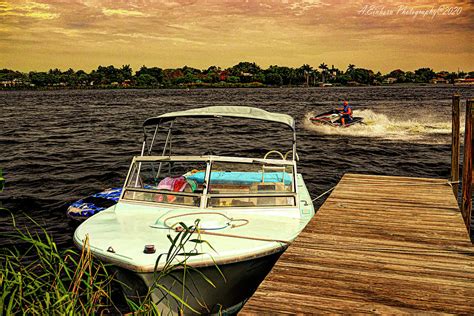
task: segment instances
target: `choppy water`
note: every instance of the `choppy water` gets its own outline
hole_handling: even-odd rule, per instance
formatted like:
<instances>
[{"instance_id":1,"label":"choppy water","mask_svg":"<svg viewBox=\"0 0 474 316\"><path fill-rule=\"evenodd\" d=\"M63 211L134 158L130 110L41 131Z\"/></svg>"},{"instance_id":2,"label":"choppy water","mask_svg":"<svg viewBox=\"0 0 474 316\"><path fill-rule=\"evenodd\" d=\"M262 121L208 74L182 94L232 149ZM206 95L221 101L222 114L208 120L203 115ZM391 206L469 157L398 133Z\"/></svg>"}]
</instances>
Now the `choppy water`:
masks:
<instances>
[{"instance_id":1,"label":"choppy water","mask_svg":"<svg viewBox=\"0 0 474 316\"><path fill-rule=\"evenodd\" d=\"M141 123L147 118L167 112L212 105L248 105L293 116L297 121L299 165L311 194L315 197L335 185L345 172L443 178L449 178L450 161L451 97L456 90L465 98L474 96L474 89L468 87L408 86L400 87L242 89L177 90L133 90L0 92L0 165L7 180L5 191L0 194L0 202L17 216L17 223L26 223L25 214L35 219L49 230L60 245L70 245L74 227L64 214L68 204L80 198L113 186L120 186L125 176L131 157L139 153L142 139ZM284 128L271 126L257 121L231 121L204 125L199 122L187 122L177 127L178 138L172 146L180 153L202 153L210 149L219 154L261 156L270 149L278 149L281 142L288 146L291 134ZM307 121L310 115L332 109L342 98L348 98L356 111L356 115L364 116L368 125L341 129L314 126ZM10 216L2 212L0 234L9 230ZM4 244L8 239L0 238Z\"/></svg>"}]
</instances>

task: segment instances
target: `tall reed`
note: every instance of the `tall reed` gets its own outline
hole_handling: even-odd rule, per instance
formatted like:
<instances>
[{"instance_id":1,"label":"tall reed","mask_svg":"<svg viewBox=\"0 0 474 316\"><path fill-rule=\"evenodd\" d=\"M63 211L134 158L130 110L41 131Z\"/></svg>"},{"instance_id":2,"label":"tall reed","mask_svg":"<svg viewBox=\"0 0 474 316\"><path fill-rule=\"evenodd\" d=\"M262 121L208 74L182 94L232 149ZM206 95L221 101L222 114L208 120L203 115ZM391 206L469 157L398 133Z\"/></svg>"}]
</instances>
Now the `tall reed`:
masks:
<instances>
[{"instance_id":1,"label":"tall reed","mask_svg":"<svg viewBox=\"0 0 474 316\"><path fill-rule=\"evenodd\" d=\"M110 296L113 277L108 273L105 265L95 260L91 255L87 239L81 253L71 249L60 250L47 232L31 218L30 219L35 226L31 229L21 229L15 226L15 232L9 237L27 247L21 250L14 247L2 250L0 261L0 315L11 315L19 313L33 315L99 314L113 309L117 310Z\"/></svg>"},{"instance_id":2,"label":"tall reed","mask_svg":"<svg viewBox=\"0 0 474 316\"><path fill-rule=\"evenodd\" d=\"M123 307L119 309L111 295L114 275L109 273L106 265L92 256L87 237L80 252L70 249L59 249L47 231L29 217L33 224L32 228L17 228L13 219L15 229L10 238L17 241L26 246L26 250L13 247L8 249L3 247L0 252L0 316L20 314L35 315L79 315L112 314L124 313ZM187 261L190 257L203 254L198 252L196 246L207 242L201 239L197 228L200 221L196 221L195 226L188 227L183 223L179 223L183 229L172 238L167 236L171 243L168 253L159 255L155 267L155 282L146 295L137 302L127 298L130 313L134 315L160 315L159 302L153 302L151 292L159 290L163 295L162 300L172 300L180 306L178 313L187 312L199 313L183 299L186 286L186 274L188 270L198 271L187 265ZM182 288L181 293L174 293L161 284L160 280L178 269L183 273L182 278L175 278ZM184 246L187 242L195 245L191 251L185 251ZM201 277L212 286L215 285L201 272ZM158 271L158 263L164 258L164 267ZM198 234L197 238L191 239L194 233Z\"/></svg>"}]
</instances>

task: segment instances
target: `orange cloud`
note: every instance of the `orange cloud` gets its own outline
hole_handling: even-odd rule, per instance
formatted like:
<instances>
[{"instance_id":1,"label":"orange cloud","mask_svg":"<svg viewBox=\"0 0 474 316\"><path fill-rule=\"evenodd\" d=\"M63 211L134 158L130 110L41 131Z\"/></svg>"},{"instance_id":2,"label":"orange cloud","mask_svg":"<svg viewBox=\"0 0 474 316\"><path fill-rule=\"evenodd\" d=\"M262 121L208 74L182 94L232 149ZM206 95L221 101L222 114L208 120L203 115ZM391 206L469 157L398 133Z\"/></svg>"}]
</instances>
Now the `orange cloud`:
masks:
<instances>
[{"instance_id":1,"label":"orange cloud","mask_svg":"<svg viewBox=\"0 0 474 316\"><path fill-rule=\"evenodd\" d=\"M45 20L53 19L59 17L58 14L50 11L50 5L42 3L32 2L18 2L16 3L0 2L0 16L12 16L33 18L40 19L47 19Z\"/></svg>"},{"instance_id":2,"label":"orange cloud","mask_svg":"<svg viewBox=\"0 0 474 316\"><path fill-rule=\"evenodd\" d=\"M452 70L459 68L474 70L474 54L471 43L474 6L470 1L431 1L423 0L409 1L275 0L129 0L47 0L25 1L0 1L0 66L23 70L73 67L91 69L100 64L130 64L135 68L145 64L150 66L173 67L188 65L202 68L215 64L225 67L243 60L255 61L264 67L273 64L296 66L306 63L317 65L323 61L344 69L349 63L386 72L394 68L412 69L423 66Z\"/></svg>"}]
</instances>

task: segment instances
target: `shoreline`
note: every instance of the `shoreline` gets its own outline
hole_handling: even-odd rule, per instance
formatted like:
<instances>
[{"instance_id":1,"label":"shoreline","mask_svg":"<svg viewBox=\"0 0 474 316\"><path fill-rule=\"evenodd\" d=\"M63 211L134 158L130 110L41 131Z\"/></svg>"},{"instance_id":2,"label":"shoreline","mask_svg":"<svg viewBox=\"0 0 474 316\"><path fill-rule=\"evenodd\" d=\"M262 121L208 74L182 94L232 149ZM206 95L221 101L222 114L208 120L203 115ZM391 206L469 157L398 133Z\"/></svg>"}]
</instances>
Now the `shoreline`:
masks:
<instances>
[{"instance_id":1,"label":"shoreline","mask_svg":"<svg viewBox=\"0 0 474 316\"><path fill-rule=\"evenodd\" d=\"M199 84L176 86L178 85L164 86L113 86L109 85L93 86L59 86L37 87L0 87L0 91L41 91L82 90L164 90L195 90L218 89L284 89L288 88L297 89L312 89L319 88L323 89L340 88L352 88L387 87L470 87L474 85L464 84L442 84L420 83L397 83L391 84L369 85L366 84L350 85L335 84L330 86L324 85L309 86L301 85L282 85L280 86L250 83L251 84L211 84L207 85Z\"/></svg>"}]
</instances>

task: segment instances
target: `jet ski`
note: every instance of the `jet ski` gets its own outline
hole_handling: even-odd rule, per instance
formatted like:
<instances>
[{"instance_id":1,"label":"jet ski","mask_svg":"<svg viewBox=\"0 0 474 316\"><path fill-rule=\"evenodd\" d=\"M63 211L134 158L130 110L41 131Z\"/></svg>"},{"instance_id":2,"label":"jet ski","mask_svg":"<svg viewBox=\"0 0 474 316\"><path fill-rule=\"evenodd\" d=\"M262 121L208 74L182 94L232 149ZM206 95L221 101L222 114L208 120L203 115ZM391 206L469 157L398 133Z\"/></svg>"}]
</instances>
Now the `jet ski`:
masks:
<instances>
[{"instance_id":1,"label":"jet ski","mask_svg":"<svg viewBox=\"0 0 474 316\"><path fill-rule=\"evenodd\" d=\"M326 125L336 127L347 127L358 124L364 124L363 119L363 117L353 117L351 121L347 122L344 122L347 124L343 125L342 125L341 121L342 115L339 111L334 109L334 110L323 113L310 118L310 120L313 124L318 125Z\"/></svg>"}]
</instances>

